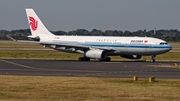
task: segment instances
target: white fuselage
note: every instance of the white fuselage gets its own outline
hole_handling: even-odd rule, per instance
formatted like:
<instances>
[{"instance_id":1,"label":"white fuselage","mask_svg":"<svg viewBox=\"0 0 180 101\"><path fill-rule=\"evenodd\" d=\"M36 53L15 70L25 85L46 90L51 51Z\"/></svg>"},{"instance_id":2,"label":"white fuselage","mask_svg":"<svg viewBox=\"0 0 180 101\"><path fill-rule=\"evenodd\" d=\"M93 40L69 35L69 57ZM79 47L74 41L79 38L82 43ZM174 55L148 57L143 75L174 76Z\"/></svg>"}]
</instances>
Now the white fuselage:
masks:
<instances>
[{"instance_id":1,"label":"white fuselage","mask_svg":"<svg viewBox=\"0 0 180 101\"><path fill-rule=\"evenodd\" d=\"M148 37L113 37L95 36L53 36L49 42L58 43L66 45L66 44L68 45L70 44L74 46L80 46L78 45L85 46L86 46L90 48L104 49L110 51L107 51L108 55L154 55L161 54L167 52L173 48L164 41L160 39ZM74 48L74 52L76 52L76 48ZM63 52L63 49L62 50Z\"/></svg>"}]
</instances>

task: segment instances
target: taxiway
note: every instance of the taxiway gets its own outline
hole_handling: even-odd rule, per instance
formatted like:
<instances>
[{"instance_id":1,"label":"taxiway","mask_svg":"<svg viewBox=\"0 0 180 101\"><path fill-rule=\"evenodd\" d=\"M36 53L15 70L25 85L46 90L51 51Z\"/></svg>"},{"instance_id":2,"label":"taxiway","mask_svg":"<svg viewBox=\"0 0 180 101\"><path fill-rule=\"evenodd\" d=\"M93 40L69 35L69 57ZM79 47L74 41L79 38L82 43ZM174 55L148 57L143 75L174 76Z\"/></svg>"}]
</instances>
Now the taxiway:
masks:
<instances>
[{"instance_id":1,"label":"taxiway","mask_svg":"<svg viewBox=\"0 0 180 101\"><path fill-rule=\"evenodd\" d=\"M102 77L123 78L132 78L133 76L137 76L141 78L147 78L151 76L155 76L157 78L180 78L180 67L175 67L173 66L174 62L158 62L154 63L146 62L134 62L124 61L104 62L93 61L89 62L82 62L71 60L68 61L64 60L35 60L15 59L1 59L0 62L0 75L15 75L36 76L68 76L97 77ZM180 64L180 63L176 63L179 64Z\"/></svg>"}]
</instances>

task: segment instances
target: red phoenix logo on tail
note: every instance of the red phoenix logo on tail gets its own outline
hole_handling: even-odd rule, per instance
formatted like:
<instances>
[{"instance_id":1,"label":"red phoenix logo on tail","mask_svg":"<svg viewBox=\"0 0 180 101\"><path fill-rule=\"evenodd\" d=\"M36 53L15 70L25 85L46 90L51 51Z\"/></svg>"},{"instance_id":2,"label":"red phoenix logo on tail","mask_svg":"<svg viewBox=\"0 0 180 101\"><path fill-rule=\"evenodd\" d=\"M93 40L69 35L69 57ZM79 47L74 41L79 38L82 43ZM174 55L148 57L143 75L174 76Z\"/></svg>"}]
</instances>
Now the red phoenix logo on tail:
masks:
<instances>
[{"instance_id":1,"label":"red phoenix logo on tail","mask_svg":"<svg viewBox=\"0 0 180 101\"><path fill-rule=\"evenodd\" d=\"M38 21L33 18L34 17L29 16L30 23L29 23L31 27L31 28L34 32L37 28L38 26Z\"/></svg>"}]
</instances>

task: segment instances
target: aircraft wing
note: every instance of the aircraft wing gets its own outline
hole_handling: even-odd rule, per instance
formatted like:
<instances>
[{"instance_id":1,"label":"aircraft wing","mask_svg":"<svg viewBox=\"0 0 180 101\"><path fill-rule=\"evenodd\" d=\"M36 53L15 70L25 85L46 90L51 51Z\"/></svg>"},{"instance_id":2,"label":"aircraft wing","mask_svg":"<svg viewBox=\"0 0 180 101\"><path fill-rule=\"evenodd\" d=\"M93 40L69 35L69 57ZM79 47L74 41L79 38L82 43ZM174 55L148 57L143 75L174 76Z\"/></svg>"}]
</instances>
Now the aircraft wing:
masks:
<instances>
[{"instance_id":1,"label":"aircraft wing","mask_svg":"<svg viewBox=\"0 0 180 101\"><path fill-rule=\"evenodd\" d=\"M60 47L66 47L73 48L77 48L82 50L86 49L90 50L88 49L96 49L107 50L111 51L109 50L115 50L109 47L102 47L94 46L79 44L70 44L66 43L68 44L64 43L61 43L57 42L59 43L55 42L40 42L40 44L45 45L50 45Z\"/></svg>"}]
</instances>

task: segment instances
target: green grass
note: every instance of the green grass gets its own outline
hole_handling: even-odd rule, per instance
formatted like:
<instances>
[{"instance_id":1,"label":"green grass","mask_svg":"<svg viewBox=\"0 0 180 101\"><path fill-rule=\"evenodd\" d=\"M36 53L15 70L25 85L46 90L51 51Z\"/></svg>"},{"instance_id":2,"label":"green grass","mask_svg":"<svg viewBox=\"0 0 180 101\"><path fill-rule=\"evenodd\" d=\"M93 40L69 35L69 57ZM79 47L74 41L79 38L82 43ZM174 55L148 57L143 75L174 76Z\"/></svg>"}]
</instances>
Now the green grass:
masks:
<instances>
[{"instance_id":1,"label":"green grass","mask_svg":"<svg viewBox=\"0 0 180 101\"><path fill-rule=\"evenodd\" d=\"M82 54L76 54L78 53L74 54L68 53L56 51L57 50L42 50L44 51L38 50L0 50L0 58L7 59L5 58L12 59L18 59L16 58L21 59L46 59L61 60L77 60L78 57L82 56Z\"/></svg>"},{"instance_id":2,"label":"green grass","mask_svg":"<svg viewBox=\"0 0 180 101\"><path fill-rule=\"evenodd\" d=\"M42 46L38 44L32 43L25 43L10 41L0 41L0 48L42 48Z\"/></svg>"},{"instance_id":3,"label":"green grass","mask_svg":"<svg viewBox=\"0 0 180 101\"><path fill-rule=\"evenodd\" d=\"M180 50L180 43L169 43L173 48L173 50Z\"/></svg>"},{"instance_id":4,"label":"green grass","mask_svg":"<svg viewBox=\"0 0 180 101\"><path fill-rule=\"evenodd\" d=\"M147 79L141 79L138 81L133 81L133 79L106 78L98 78L76 77L66 77L36 76L0 76L1 81L0 84L0 101L123 101L175 101L179 101L180 97L179 93L180 89L180 80L176 79L171 80L163 79L156 80L156 82L150 83L149 83Z\"/></svg>"}]
</instances>

